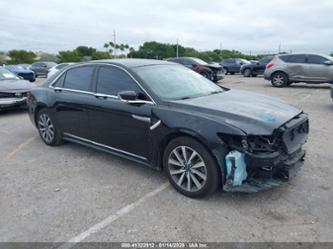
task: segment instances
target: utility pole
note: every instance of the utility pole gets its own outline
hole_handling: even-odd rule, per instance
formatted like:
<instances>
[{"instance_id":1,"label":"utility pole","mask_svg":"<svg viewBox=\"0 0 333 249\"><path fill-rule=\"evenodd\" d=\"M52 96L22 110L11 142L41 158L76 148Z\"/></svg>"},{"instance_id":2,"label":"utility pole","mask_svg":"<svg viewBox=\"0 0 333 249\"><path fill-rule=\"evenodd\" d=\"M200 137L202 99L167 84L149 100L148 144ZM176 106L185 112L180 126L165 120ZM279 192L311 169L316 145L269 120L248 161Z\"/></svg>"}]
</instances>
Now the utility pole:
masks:
<instances>
[{"instance_id":1,"label":"utility pole","mask_svg":"<svg viewBox=\"0 0 333 249\"><path fill-rule=\"evenodd\" d=\"M114 53L115 57L117 55L117 51L116 44L117 46L116 41L116 31L114 28L113 32L114 46Z\"/></svg>"},{"instance_id":2,"label":"utility pole","mask_svg":"<svg viewBox=\"0 0 333 249\"><path fill-rule=\"evenodd\" d=\"M177 38L176 52L176 56L178 59L179 55L179 41Z\"/></svg>"},{"instance_id":3,"label":"utility pole","mask_svg":"<svg viewBox=\"0 0 333 249\"><path fill-rule=\"evenodd\" d=\"M222 46L222 42L220 42L220 55L222 59L222 51L223 47Z\"/></svg>"},{"instance_id":4,"label":"utility pole","mask_svg":"<svg viewBox=\"0 0 333 249\"><path fill-rule=\"evenodd\" d=\"M281 42L279 44L278 51L279 55L281 52Z\"/></svg>"}]
</instances>

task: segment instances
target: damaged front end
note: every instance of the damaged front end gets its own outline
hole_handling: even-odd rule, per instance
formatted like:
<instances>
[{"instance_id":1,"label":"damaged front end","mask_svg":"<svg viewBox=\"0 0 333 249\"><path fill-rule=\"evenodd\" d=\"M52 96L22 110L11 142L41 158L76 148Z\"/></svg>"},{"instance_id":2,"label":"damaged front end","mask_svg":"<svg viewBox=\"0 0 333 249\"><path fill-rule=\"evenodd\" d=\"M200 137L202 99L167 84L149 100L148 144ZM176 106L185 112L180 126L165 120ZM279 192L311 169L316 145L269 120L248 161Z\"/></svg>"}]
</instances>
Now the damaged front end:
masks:
<instances>
[{"instance_id":1,"label":"damaged front end","mask_svg":"<svg viewBox=\"0 0 333 249\"><path fill-rule=\"evenodd\" d=\"M289 178L295 176L298 171L303 164L305 155L305 151L302 149L302 145L306 142L309 131L309 125L308 116L302 113L281 126L274 131L272 135L268 136L255 135L241 136L235 136L224 134L220 134L221 139L228 145L229 151L225 158L226 170L226 180L223 189L228 192L254 192L282 185L288 182Z\"/></svg>"}]
</instances>

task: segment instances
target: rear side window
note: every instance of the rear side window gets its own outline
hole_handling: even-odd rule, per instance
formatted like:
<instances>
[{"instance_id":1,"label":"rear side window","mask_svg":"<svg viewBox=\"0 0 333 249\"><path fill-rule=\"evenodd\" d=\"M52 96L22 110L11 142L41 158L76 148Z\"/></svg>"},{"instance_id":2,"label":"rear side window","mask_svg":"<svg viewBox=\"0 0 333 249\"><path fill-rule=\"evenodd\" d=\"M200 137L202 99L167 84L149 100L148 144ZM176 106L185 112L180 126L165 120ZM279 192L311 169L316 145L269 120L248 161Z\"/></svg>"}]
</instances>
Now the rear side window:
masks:
<instances>
[{"instance_id":1,"label":"rear side window","mask_svg":"<svg viewBox=\"0 0 333 249\"><path fill-rule=\"evenodd\" d=\"M315 55L308 55L308 63L313 64L324 64L326 63L324 62L329 60L321 56Z\"/></svg>"},{"instance_id":2,"label":"rear side window","mask_svg":"<svg viewBox=\"0 0 333 249\"><path fill-rule=\"evenodd\" d=\"M63 83L65 78L65 74L62 74L55 82L52 86L55 87L63 87Z\"/></svg>"},{"instance_id":3,"label":"rear side window","mask_svg":"<svg viewBox=\"0 0 333 249\"><path fill-rule=\"evenodd\" d=\"M280 59L285 62L289 62L288 61L289 56L287 55L282 55L284 56L279 56Z\"/></svg>"},{"instance_id":4,"label":"rear side window","mask_svg":"<svg viewBox=\"0 0 333 249\"><path fill-rule=\"evenodd\" d=\"M97 84L97 93L101 93L109 95L117 95L119 92L124 91L134 91L137 93L142 93L141 89L128 74L124 72L124 71L114 67L109 66L111 67L101 67L99 71L98 79Z\"/></svg>"},{"instance_id":5,"label":"rear side window","mask_svg":"<svg viewBox=\"0 0 333 249\"><path fill-rule=\"evenodd\" d=\"M84 91L90 91L91 87L91 83L94 70L94 67L90 66L86 66L84 67L80 67L71 69L67 71L66 76L64 82L64 87L70 89Z\"/></svg>"},{"instance_id":6,"label":"rear side window","mask_svg":"<svg viewBox=\"0 0 333 249\"><path fill-rule=\"evenodd\" d=\"M287 62L292 63L306 63L306 56L304 55L289 55L287 58Z\"/></svg>"}]
</instances>

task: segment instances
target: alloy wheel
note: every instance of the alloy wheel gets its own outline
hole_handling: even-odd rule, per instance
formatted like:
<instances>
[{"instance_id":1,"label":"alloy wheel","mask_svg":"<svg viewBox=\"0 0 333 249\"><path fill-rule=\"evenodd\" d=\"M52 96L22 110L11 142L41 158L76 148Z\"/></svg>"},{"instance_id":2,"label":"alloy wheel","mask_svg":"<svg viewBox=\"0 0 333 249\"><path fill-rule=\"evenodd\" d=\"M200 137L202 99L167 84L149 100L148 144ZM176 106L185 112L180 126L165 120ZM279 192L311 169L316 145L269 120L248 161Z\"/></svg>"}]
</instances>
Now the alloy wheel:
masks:
<instances>
[{"instance_id":1,"label":"alloy wheel","mask_svg":"<svg viewBox=\"0 0 333 249\"><path fill-rule=\"evenodd\" d=\"M189 192L195 192L201 190L204 186L207 180L207 170L206 165L204 161L198 152L191 148L187 146L179 146L174 149L171 152L168 159L168 166L170 175L173 181L182 189Z\"/></svg>"},{"instance_id":2,"label":"alloy wheel","mask_svg":"<svg viewBox=\"0 0 333 249\"><path fill-rule=\"evenodd\" d=\"M273 81L275 85L280 86L284 84L285 79L282 75L278 74L277 74L273 77Z\"/></svg>"},{"instance_id":3,"label":"alloy wheel","mask_svg":"<svg viewBox=\"0 0 333 249\"><path fill-rule=\"evenodd\" d=\"M38 123L38 128L42 138L45 142L51 144L54 139L55 131L54 126L50 118L46 113L42 113L39 118Z\"/></svg>"}]
</instances>

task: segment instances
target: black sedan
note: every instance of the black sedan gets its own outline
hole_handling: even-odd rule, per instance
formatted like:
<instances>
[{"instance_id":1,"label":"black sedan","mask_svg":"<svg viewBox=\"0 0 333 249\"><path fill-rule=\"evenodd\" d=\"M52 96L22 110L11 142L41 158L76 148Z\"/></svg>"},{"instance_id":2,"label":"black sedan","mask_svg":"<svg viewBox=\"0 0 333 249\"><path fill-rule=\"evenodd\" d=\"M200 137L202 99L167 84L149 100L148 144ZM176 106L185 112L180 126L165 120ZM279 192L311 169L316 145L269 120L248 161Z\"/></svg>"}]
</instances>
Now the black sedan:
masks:
<instances>
[{"instance_id":1,"label":"black sedan","mask_svg":"<svg viewBox=\"0 0 333 249\"><path fill-rule=\"evenodd\" d=\"M218 86L204 77L185 67L170 62L154 60L124 59L87 62L68 67L48 79L45 84L32 90L28 102L30 118L38 130L42 140L49 146L60 145L64 140L77 143L130 159L156 169L165 170L172 185L181 193L190 197L201 197L213 192L218 188L228 191L237 191L252 192L283 184L302 166L305 153L302 147L308 137L308 117L302 110L273 98L249 92L228 89Z\"/></svg>"},{"instance_id":2,"label":"black sedan","mask_svg":"<svg viewBox=\"0 0 333 249\"><path fill-rule=\"evenodd\" d=\"M13 73L2 67L0 67L0 111L5 109L22 107L26 107L26 99L27 95L35 86L35 84L27 82L27 81L19 79L19 77L13 74Z\"/></svg>"},{"instance_id":3,"label":"black sedan","mask_svg":"<svg viewBox=\"0 0 333 249\"><path fill-rule=\"evenodd\" d=\"M23 78L25 80L29 80L30 82L34 82L36 80L36 76L34 72L32 70L23 68L22 66L16 65L8 65L4 67L7 69L18 76Z\"/></svg>"}]
</instances>

